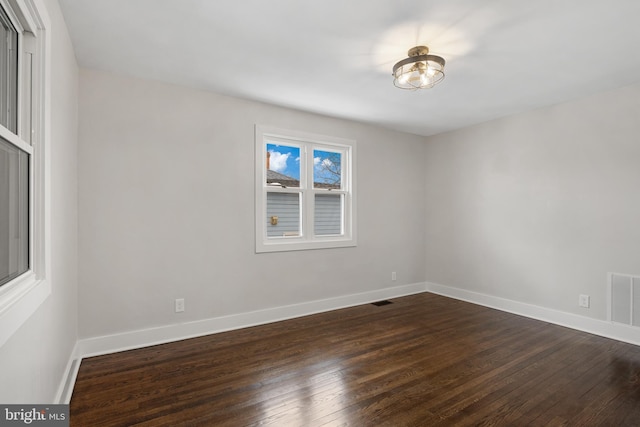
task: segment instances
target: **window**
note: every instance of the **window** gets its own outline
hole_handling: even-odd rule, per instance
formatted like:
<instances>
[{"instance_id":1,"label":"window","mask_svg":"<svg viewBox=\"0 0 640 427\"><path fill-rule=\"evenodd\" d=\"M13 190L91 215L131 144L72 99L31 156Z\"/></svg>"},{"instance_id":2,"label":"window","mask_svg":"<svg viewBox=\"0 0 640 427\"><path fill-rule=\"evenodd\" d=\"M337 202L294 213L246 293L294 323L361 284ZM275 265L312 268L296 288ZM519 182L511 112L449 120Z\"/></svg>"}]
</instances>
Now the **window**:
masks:
<instances>
[{"instance_id":1,"label":"window","mask_svg":"<svg viewBox=\"0 0 640 427\"><path fill-rule=\"evenodd\" d=\"M268 252L356 246L355 224L354 169L355 141L339 138L315 135L299 132L256 126L256 252Z\"/></svg>"},{"instance_id":2,"label":"window","mask_svg":"<svg viewBox=\"0 0 640 427\"><path fill-rule=\"evenodd\" d=\"M44 157L45 123L45 58L44 54L46 13L41 13L41 8L35 0L12 1L0 0L0 320L0 347L37 308L50 293L50 284L46 279L46 258L48 241L45 228L47 217L45 186L47 169Z\"/></svg>"},{"instance_id":3,"label":"window","mask_svg":"<svg viewBox=\"0 0 640 427\"><path fill-rule=\"evenodd\" d=\"M29 211L28 206L29 154L0 138L0 287L29 270Z\"/></svg>"}]
</instances>

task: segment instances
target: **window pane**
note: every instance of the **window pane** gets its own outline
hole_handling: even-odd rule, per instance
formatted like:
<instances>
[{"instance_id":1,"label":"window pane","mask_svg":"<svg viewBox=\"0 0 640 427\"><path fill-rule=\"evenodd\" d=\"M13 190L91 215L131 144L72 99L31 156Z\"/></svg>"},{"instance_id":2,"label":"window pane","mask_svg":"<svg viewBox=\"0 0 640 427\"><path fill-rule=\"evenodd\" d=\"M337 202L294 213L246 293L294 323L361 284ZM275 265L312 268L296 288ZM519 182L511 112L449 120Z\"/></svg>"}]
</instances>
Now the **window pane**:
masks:
<instances>
[{"instance_id":1,"label":"window pane","mask_svg":"<svg viewBox=\"0 0 640 427\"><path fill-rule=\"evenodd\" d=\"M290 187L300 187L300 147L283 145L268 143L266 144L267 180L267 185L273 186Z\"/></svg>"},{"instance_id":2,"label":"window pane","mask_svg":"<svg viewBox=\"0 0 640 427\"><path fill-rule=\"evenodd\" d=\"M0 285L4 284L28 270L29 250L29 224L28 195L29 160L28 154L19 149L0 138Z\"/></svg>"},{"instance_id":3,"label":"window pane","mask_svg":"<svg viewBox=\"0 0 640 427\"><path fill-rule=\"evenodd\" d=\"M343 194L316 194L315 197L314 220L315 218L314 231L315 235L343 235Z\"/></svg>"},{"instance_id":4,"label":"window pane","mask_svg":"<svg viewBox=\"0 0 640 427\"><path fill-rule=\"evenodd\" d=\"M267 237L277 237L300 236L301 224L301 200L300 193L285 193L267 192L267 216L266 221L267 233Z\"/></svg>"},{"instance_id":5,"label":"window pane","mask_svg":"<svg viewBox=\"0 0 640 427\"><path fill-rule=\"evenodd\" d=\"M18 35L3 9L0 6L0 124L17 134L17 93L18 83L17 79L18 61Z\"/></svg>"},{"instance_id":6,"label":"window pane","mask_svg":"<svg viewBox=\"0 0 640 427\"><path fill-rule=\"evenodd\" d=\"M338 152L334 152L318 150L313 150L314 176L314 188L337 189L341 189L342 185L341 174L342 176L342 154Z\"/></svg>"}]
</instances>

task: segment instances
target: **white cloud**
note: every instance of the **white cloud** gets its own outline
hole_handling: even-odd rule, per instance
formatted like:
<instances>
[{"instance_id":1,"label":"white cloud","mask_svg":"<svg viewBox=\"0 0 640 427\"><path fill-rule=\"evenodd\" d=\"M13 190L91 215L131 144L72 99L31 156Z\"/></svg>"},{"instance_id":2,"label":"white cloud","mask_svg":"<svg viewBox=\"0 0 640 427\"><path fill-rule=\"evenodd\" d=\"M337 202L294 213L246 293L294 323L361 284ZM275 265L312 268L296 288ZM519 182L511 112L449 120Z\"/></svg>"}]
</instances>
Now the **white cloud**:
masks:
<instances>
[{"instance_id":1,"label":"white cloud","mask_svg":"<svg viewBox=\"0 0 640 427\"><path fill-rule=\"evenodd\" d=\"M276 151L270 151L269 168L274 171L279 172L286 170L287 166L287 161L291 153L284 154Z\"/></svg>"},{"instance_id":2,"label":"white cloud","mask_svg":"<svg viewBox=\"0 0 640 427\"><path fill-rule=\"evenodd\" d=\"M329 168L333 166L333 162L329 159L327 158L323 159L319 157L314 157L314 166L317 168L323 167L325 168Z\"/></svg>"}]
</instances>

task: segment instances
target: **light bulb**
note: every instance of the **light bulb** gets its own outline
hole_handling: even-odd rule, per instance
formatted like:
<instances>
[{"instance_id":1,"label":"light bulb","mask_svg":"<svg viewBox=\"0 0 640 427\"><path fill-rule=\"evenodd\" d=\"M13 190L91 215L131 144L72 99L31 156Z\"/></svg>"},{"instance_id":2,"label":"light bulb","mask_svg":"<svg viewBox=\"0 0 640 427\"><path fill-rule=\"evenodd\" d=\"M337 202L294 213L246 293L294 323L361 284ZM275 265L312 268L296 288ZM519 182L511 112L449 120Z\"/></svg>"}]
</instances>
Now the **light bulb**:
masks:
<instances>
[{"instance_id":1,"label":"light bulb","mask_svg":"<svg viewBox=\"0 0 640 427\"><path fill-rule=\"evenodd\" d=\"M409 79L410 73L403 73L398 79L399 83L402 84L406 84Z\"/></svg>"}]
</instances>

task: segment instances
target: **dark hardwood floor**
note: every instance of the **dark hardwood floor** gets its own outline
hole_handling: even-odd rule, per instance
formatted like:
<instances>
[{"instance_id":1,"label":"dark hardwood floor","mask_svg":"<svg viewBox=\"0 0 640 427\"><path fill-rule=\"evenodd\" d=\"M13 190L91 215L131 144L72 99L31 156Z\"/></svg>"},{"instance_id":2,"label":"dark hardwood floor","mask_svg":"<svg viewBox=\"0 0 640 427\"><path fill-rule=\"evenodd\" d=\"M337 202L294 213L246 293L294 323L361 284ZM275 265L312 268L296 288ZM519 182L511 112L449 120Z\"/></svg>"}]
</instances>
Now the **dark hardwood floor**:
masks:
<instances>
[{"instance_id":1,"label":"dark hardwood floor","mask_svg":"<svg viewBox=\"0 0 640 427\"><path fill-rule=\"evenodd\" d=\"M370 304L276 323L82 360L71 403L71 426L235 426L258 425L291 426L441 426L460 425L531 426L640 426L640 347L451 299L427 293L392 300L393 304L378 306Z\"/></svg>"}]
</instances>

